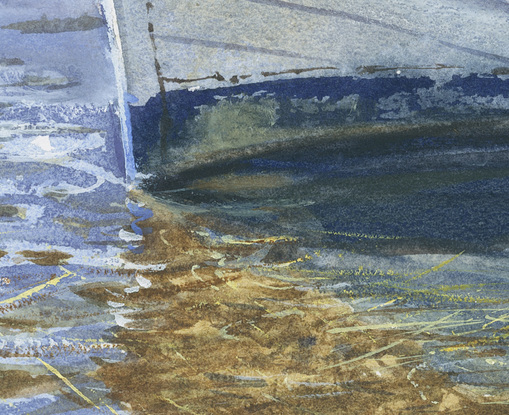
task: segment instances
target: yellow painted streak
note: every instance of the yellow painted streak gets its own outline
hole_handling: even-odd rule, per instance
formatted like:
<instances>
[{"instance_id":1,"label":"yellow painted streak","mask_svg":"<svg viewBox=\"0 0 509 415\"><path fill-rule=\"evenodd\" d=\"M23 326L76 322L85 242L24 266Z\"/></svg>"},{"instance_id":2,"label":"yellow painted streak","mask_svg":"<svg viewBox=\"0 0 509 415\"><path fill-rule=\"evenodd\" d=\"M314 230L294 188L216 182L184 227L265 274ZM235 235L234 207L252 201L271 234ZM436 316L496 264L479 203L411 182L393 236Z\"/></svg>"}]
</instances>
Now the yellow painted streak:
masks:
<instances>
[{"instance_id":1,"label":"yellow painted streak","mask_svg":"<svg viewBox=\"0 0 509 415\"><path fill-rule=\"evenodd\" d=\"M492 320L484 325L483 325L482 329L485 329L490 325L496 322L505 322L503 323L509 322L508 317L509 319L509 314L505 314L497 318L492 317L488 315L487 315L484 317L488 320Z\"/></svg>"},{"instance_id":2,"label":"yellow painted streak","mask_svg":"<svg viewBox=\"0 0 509 415\"><path fill-rule=\"evenodd\" d=\"M324 270L314 270L294 269L299 271L299 273L308 273L321 275L344 276L352 276L369 277L378 276L382 277L384 276L393 278L394 276L399 278L411 276L416 273L405 273L403 274L397 273L393 270L390 269L386 271L379 269L372 270L369 269L370 265L366 266L362 265L355 269L335 269L323 271ZM384 281L371 283L372 286L379 285L387 285L388 281L386 280ZM330 277L313 277L312 276L313 280L324 279L330 279Z\"/></svg>"},{"instance_id":3,"label":"yellow painted streak","mask_svg":"<svg viewBox=\"0 0 509 415\"><path fill-rule=\"evenodd\" d=\"M189 363L188 359L185 358L182 354L175 350L176 355L184 361L191 369L195 370L194 366Z\"/></svg>"},{"instance_id":4,"label":"yellow painted streak","mask_svg":"<svg viewBox=\"0 0 509 415\"><path fill-rule=\"evenodd\" d=\"M95 404L78 389L64 376L55 368L41 359L37 358L48 370L55 375L60 379L79 396L89 404L97 409L102 409ZM104 405L109 409L111 413L115 415L119 415L117 411L113 408L106 404Z\"/></svg>"},{"instance_id":5,"label":"yellow painted streak","mask_svg":"<svg viewBox=\"0 0 509 415\"><path fill-rule=\"evenodd\" d=\"M422 358L426 355L424 354L417 354L419 355L406 356L394 357L395 360L404 360L416 358L421 358L422 361ZM378 359L376 360L380 360L382 359Z\"/></svg>"},{"instance_id":6,"label":"yellow painted streak","mask_svg":"<svg viewBox=\"0 0 509 415\"><path fill-rule=\"evenodd\" d=\"M445 299L445 300L457 303L488 303L497 304L501 302L502 300L494 298L475 297L470 294L462 295L458 294L452 295L441 293L437 290L417 290L409 289L410 292L409 299L413 293L418 294L427 294L441 298ZM401 287L399 288L406 289Z\"/></svg>"},{"instance_id":7,"label":"yellow painted streak","mask_svg":"<svg viewBox=\"0 0 509 415\"><path fill-rule=\"evenodd\" d=\"M504 315L497 318L492 317L488 315L484 316L486 320L491 320L491 322L487 323L482 326L482 328L465 332L456 333L452 333L457 336L462 336L476 333L481 332L487 328L492 324L496 322L509 322L508 318L509 314L504 314ZM442 349L443 350L447 351L451 351L463 349L468 349L471 347L469 346L453 346L448 348ZM508 326L506 326L501 329L502 331L503 329Z\"/></svg>"},{"instance_id":8,"label":"yellow painted streak","mask_svg":"<svg viewBox=\"0 0 509 415\"><path fill-rule=\"evenodd\" d=\"M435 327L441 329L454 328L466 326L473 325L481 324L484 321L480 320L476 320L470 319L469 320L462 322L452 322L449 324L442 325ZM455 335L454 331L451 333Z\"/></svg>"},{"instance_id":9,"label":"yellow painted streak","mask_svg":"<svg viewBox=\"0 0 509 415\"><path fill-rule=\"evenodd\" d=\"M460 345L453 346L446 348L440 349L446 351L465 350L473 347L490 345L498 343L502 339L509 337L509 333L502 335L494 335L500 331L506 330L509 326L506 326L495 332L492 338L480 338L476 340Z\"/></svg>"},{"instance_id":10,"label":"yellow painted streak","mask_svg":"<svg viewBox=\"0 0 509 415\"><path fill-rule=\"evenodd\" d=\"M459 337L481 332L482 331L484 330L480 329L474 329L476 330L471 330L463 332L458 332L452 331L452 334Z\"/></svg>"},{"instance_id":11,"label":"yellow painted streak","mask_svg":"<svg viewBox=\"0 0 509 415\"><path fill-rule=\"evenodd\" d=\"M422 357L421 359L417 359L411 360L396 364L380 368L380 370L385 370L390 369L408 364L414 363L421 362L423 361Z\"/></svg>"},{"instance_id":12,"label":"yellow painted streak","mask_svg":"<svg viewBox=\"0 0 509 415\"><path fill-rule=\"evenodd\" d=\"M270 289L275 290L288 290L296 288L292 286L278 287L266 285L255 281L253 281L254 283L255 284L261 287Z\"/></svg>"},{"instance_id":13,"label":"yellow painted streak","mask_svg":"<svg viewBox=\"0 0 509 415\"><path fill-rule=\"evenodd\" d=\"M190 413L194 415L198 415L194 412L193 412L187 408L178 404L174 401L168 398L162 398L174 406L178 409L179 409L185 412Z\"/></svg>"},{"instance_id":14,"label":"yellow painted streak","mask_svg":"<svg viewBox=\"0 0 509 415\"><path fill-rule=\"evenodd\" d=\"M296 315L301 316L305 315L305 313L295 307L294 308L281 311L267 314L266 314L261 317L270 318L283 318L292 315Z\"/></svg>"},{"instance_id":15,"label":"yellow painted streak","mask_svg":"<svg viewBox=\"0 0 509 415\"><path fill-rule=\"evenodd\" d=\"M280 241L296 241L299 239L294 237L286 236L281 236L277 237L277 236L258 239L244 240L237 240L230 236L225 236L221 238L223 242L227 244L248 245L267 243L274 243Z\"/></svg>"},{"instance_id":16,"label":"yellow painted streak","mask_svg":"<svg viewBox=\"0 0 509 415\"><path fill-rule=\"evenodd\" d=\"M303 259L302 257L301 257L289 262L278 264L272 267L274 268L279 267L277 268L288 267L291 265L301 262L301 263L305 261L306 260L311 260L312 258L310 255L306 254Z\"/></svg>"},{"instance_id":17,"label":"yellow painted streak","mask_svg":"<svg viewBox=\"0 0 509 415\"><path fill-rule=\"evenodd\" d=\"M491 283L487 284L483 283L484 284L474 284L452 285L442 285L438 287L437 286L437 290L445 292L448 291L466 290L469 289L483 288L488 285L500 285L503 283Z\"/></svg>"},{"instance_id":18,"label":"yellow painted streak","mask_svg":"<svg viewBox=\"0 0 509 415\"><path fill-rule=\"evenodd\" d=\"M116 412L113 408L106 404L104 405L115 415L119 415L118 412Z\"/></svg>"},{"instance_id":19,"label":"yellow painted streak","mask_svg":"<svg viewBox=\"0 0 509 415\"><path fill-rule=\"evenodd\" d=\"M60 379L79 396L89 404L93 406L98 409L101 409L96 405L78 389L64 376L55 368L41 359L37 358L48 370L49 371L55 375Z\"/></svg>"},{"instance_id":20,"label":"yellow painted streak","mask_svg":"<svg viewBox=\"0 0 509 415\"><path fill-rule=\"evenodd\" d=\"M25 291L17 296L1 301L0 300L0 304L11 304L16 301L31 297L33 294L37 293L50 286L55 286L63 279L69 277L73 277L77 274L62 267L59 267L65 272L62 276L52 279L49 281L39 285L35 287Z\"/></svg>"},{"instance_id":21,"label":"yellow painted streak","mask_svg":"<svg viewBox=\"0 0 509 415\"><path fill-rule=\"evenodd\" d=\"M443 298L449 301L458 302L482 302L484 303L489 302L494 303L499 302L499 300L474 297L470 294L465 295L457 294L446 294L447 291L464 290L470 288L484 287L489 284L478 284L447 286L441 286L431 289L421 289L409 288L394 284L388 284L388 281L384 281L371 284L374 286L381 285L389 288L393 288L405 290L409 292L410 296L414 294L429 294ZM384 307L404 298L405 297L400 296L383 304L375 306L367 310L368 312Z\"/></svg>"},{"instance_id":22,"label":"yellow painted streak","mask_svg":"<svg viewBox=\"0 0 509 415\"><path fill-rule=\"evenodd\" d=\"M306 278L292 277L287 277L283 275L278 274L277 277L279 279L283 281L295 282L302 281L310 281ZM321 278L324 279L324 280L329 278Z\"/></svg>"},{"instance_id":23,"label":"yellow painted streak","mask_svg":"<svg viewBox=\"0 0 509 415\"><path fill-rule=\"evenodd\" d=\"M398 300L402 299L402 297L396 297L398 298L389 301L383 304L375 306L367 310L369 312L378 308L384 307L388 305L390 305L394 303Z\"/></svg>"},{"instance_id":24,"label":"yellow painted streak","mask_svg":"<svg viewBox=\"0 0 509 415\"><path fill-rule=\"evenodd\" d=\"M262 397L263 396L268 399L276 402L280 402L282 401L268 394L264 393L262 393Z\"/></svg>"},{"instance_id":25,"label":"yellow painted streak","mask_svg":"<svg viewBox=\"0 0 509 415\"><path fill-rule=\"evenodd\" d=\"M268 313L269 313L270 315L271 311L263 305L256 301L254 301L254 304L262 308Z\"/></svg>"},{"instance_id":26,"label":"yellow painted streak","mask_svg":"<svg viewBox=\"0 0 509 415\"><path fill-rule=\"evenodd\" d=\"M465 251L463 251L451 258L421 273L416 276L405 281L405 283L418 279L430 273L438 270L452 262L462 255Z\"/></svg>"},{"instance_id":27,"label":"yellow painted streak","mask_svg":"<svg viewBox=\"0 0 509 415\"><path fill-rule=\"evenodd\" d=\"M262 330L262 329L258 327L254 324L253 323L249 323L252 327L264 334L266 333Z\"/></svg>"},{"instance_id":28,"label":"yellow painted streak","mask_svg":"<svg viewBox=\"0 0 509 415\"><path fill-rule=\"evenodd\" d=\"M367 358L384 351L392 348L400 344L406 340L407 339L400 339L388 345L365 354L352 359L329 366L319 369L322 370L329 369L349 364Z\"/></svg>"},{"instance_id":29,"label":"yellow painted streak","mask_svg":"<svg viewBox=\"0 0 509 415\"><path fill-rule=\"evenodd\" d=\"M401 237L397 236L378 235L374 235L359 233L351 232L329 231L315 231L317 232L332 235L343 236L360 238L365 239L380 239L389 240L402 239Z\"/></svg>"},{"instance_id":30,"label":"yellow painted streak","mask_svg":"<svg viewBox=\"0 0 509 415\"><path fill-rule=\"evenodd\" d=\"M471 346L461 345L456 345L458 346L453 346L440 349L441 351L448 352L452 352L462 350L467 350L471 348Z\"/></svg>"},{"instance_id":31,"label":"yellow painted streak","mask_svg":"<svg viewBox=\"0 0 509 415\"><path fill-rule=\"evenodd\" d=\"M171 245L163 236L163 234L167 232L169 230L165 229L163 229L159 231L160 237L160 238L163 242L164 243L168 246L172 246Z\"/></svg>"},{"instance_id":32,"label":"yellow painted streak","mask_svg":"<svg viewBox=\"0 0 509 415\"><path fill-rule=\"evenodd\" d=\"M372 330L395 329L393 330L400 329L405 327L420 326L425 326L431 324L428 322L414 322L410 323L391 323L372 325L359 326L343 327L327 330L328 333L335 334L355 331ZM470 320L468 321L463 321L451 322L444 326L439 326L439 328L455 327L458 326L476 324L482 323L482 320Z\"/></svg>"},{"instance_id":33,"label":"yellow painted streak","mask_svg":"<svg viewBox=\"0 0 509 415\"><path fill-rule=\"evenodd\" d=\"M329 366L325 367L319 369L320 371L337 367L345 365L359 361L377 354L386 350L388 350L398 345L407 340L408 339L400 339L388 345L365 354L352 359ZM413 332L410 334L416 335L424 332L446 321L460 313L457 310L456 312L448 315L430 324L419 330Z\"/></svg>"}]
</instances>

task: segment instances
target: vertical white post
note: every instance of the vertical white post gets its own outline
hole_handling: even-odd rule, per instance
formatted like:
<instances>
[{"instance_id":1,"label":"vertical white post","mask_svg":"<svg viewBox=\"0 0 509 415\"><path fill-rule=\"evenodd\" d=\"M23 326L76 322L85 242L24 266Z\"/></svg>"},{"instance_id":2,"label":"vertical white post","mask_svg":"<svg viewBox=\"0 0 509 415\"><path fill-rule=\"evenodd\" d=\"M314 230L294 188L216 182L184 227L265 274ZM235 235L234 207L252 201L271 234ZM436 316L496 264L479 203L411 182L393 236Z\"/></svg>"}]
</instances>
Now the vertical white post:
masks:
<instances>
[{"instance_id":1,"label":"vertical white post","mask_svg":"<svg viewBox=\"0 0 509 415\"><path fill-rule=\"evenodd\" d=\"M128 182L133 182L136 174L132 143L132 136L129 103L127 89L127 83L121 42L114 0L100 0L101 8L107 22L109 42L111 50L111 57L114 68L118 98L119 116L121 124L121 131L125 162L126 178Z\"/></svg>"}]
</instances>

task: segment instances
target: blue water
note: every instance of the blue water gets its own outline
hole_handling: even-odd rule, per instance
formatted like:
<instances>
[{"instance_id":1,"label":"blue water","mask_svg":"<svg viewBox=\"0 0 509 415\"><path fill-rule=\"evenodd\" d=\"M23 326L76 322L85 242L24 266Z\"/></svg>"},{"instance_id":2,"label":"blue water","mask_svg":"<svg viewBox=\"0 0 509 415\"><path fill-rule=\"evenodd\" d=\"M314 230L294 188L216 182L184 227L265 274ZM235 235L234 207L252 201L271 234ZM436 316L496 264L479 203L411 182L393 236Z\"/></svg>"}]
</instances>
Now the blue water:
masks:
<instances>
[{"instance_id":1,"label":"blue water","mask_svg":"<svg viewBox=\"0 0 509 415\"><path fill-rule=\"evenodd\" d=\"M88 375L99 367L92 359L98 357L121 361L126 355L120 348L95 346L95 339L110 339L112 328L116 326L115 315L110 312L107 304L92 304L74 292L85 284L136 283L110 271L119 267L118 256L129 249L127 242L121 239L119 232L130 225L132 219L126 204L127 193L119 130L119 124L114 105L104 107L89 105L31 105L19 103L0 112L0 132L1 138L0 159L0 207L8 207L18 214L0 214L0 249L4 255L0 259L0 314L9 321L21 323L1 324L0 371L19 370L29 373L44 373L41 360L55 367L88 397L97 402L106 402L118 409L118 405L106 397L107 389L104 384ZM92 413L90 409L83 409L78 401L72 400L61 394L58 388L41 394L28 392L26 396L1 400L0 409L1 414L21 414ZM25 250L43 253L54 250L67 254L70 258L62 264L39 264L20 255ZM56 284L47 284L52 278L61 278Z\"/></svg>"},{"instance_id":2,"label":"blue water","mask_svg":"<svg viewBox=\"0 0 509 415\"><path fill-rule=\"evenodd\" d=\"M509 97L509 80L493 75L472 74L462 77L456 75L440 83L425 76L414 78L402 76L357 78L349 77L297 78L208 90L168 92L166 96L171 125L168 141L167 163L173 173L163 172L146 187L175 202L204 207L217 217L238 222L262 232L285 232L328 247L348 247L388 253L404 246L407 252L440 252L501 253L507 248L509 224L507 210L509 132L504 122L507 112L503 98ZM265 131L263 141L269 142L282 132L291 131L302 139L289 141L245 157L225 158L175 172L174 166L202 145L211 147L206 134L199 131L217 127L200 124L202 118L212 115L225 101L230 105L231 117L237 117L246 101L261 113L273 111L269 129L263 118L253 118L253 128ZM134 154L138 167L148 173L160 172L159 127L162 112L160 96L155 96L143 106L131 107ZM229 187L226 175L257 176L265 174L275 175L287 183L283 186ZM198 183L205 180L223 181L222 190L204 190ZM341 137L341 131L347 127L354 131L359 126L365 129L350 138ZM351 238L344 234L382 235L388 238ZM249 129L249 125L239 124L238 135ZM304 137L307 132L316 133L320 138ZM380 132L385 127L399 132Z\"/></svg>"},{"instance_id":3,"label":"blue water","mask_svg":"<svg viewBox=\"0 0 509 415\"><path fill-rule=\"evenodd\" d=\"M379 137L357 140L323 142L311 147L294 147L218 164L212 168L195 170L166 181L160 195L180 203L200 205L219 217L241 223L250 228L255 227L261 232L281 232L316 243L318 231L321 236L320 243L330 247L356 247L385 254L395 249L405 249L409 252L450 253L458 252L502 254L507 247L509 232L509 137L500 135L489 140L466 137L412 137L383 140ZM227 184L219 190L197 189L196 183L209 180L228 182L232 176L248 177L270 174L286 178L285 186L272 187L269 178L265 187L228 190ZM381 238L368 238L350 237L345 234L359 234L385 237Z\"/></svg>"}]
</instances>

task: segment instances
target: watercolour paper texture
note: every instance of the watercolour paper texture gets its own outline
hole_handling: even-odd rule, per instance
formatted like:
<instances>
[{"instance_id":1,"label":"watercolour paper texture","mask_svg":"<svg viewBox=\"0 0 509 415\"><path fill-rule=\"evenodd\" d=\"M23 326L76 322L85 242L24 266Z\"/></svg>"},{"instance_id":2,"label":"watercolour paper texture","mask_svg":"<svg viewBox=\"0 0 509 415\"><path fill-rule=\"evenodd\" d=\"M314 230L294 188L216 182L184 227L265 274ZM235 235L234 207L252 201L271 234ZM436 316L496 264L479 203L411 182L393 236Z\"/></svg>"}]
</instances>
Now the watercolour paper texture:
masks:
<instances>
[{"instance_id":1,"label":"watercolour paper texture","mask_svg":"<svg viewBox=\"0 0 509 415\"><path fill-rule=\"evenodd\" d=\"M287 0L0 0L0 414L416 414L421 413L506 414L509 403L509 117L509 3L504 0Z\"/></svg>"}]
</instances>

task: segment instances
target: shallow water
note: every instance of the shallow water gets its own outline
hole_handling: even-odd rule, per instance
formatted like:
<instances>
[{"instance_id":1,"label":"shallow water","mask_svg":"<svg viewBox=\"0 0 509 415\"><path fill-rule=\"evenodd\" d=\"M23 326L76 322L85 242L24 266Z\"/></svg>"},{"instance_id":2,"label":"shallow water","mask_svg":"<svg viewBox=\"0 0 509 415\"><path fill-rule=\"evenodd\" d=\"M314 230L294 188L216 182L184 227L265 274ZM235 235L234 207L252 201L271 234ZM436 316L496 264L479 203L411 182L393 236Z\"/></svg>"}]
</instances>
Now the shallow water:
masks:
<instances>
[{"instance_id":1,"label":"shallow water","mask_svg":"<svg viewBox=\"0 0 509 415\"><path fill-rule=\"evenodd\" d=\"M2 283L0 289L0 313L2 317L0 349L0 368L2 372L2 394L9 397L0 402L0 413L25 413L42 414L87 411L77 402L61 393L58 381L48 381L46 364L55 368L90 399L102 406L117 404L106 397L108 391L103 384L89 375L97 366L92 359L99 358L115 361L124 359L125 353L110 342L111 330L122 311L112 306L91 303L79 295L79 286L94 283L137 285L131 275L110 271L123 265L118 255L128 250L128 242L120 238L123 227L129 230L131 218L126 202L127 195L121 158L117 158L115 147L119 138L119 126L114 107L86 105L29 105L19 102L0 112L0 174L2 178L0 185L0 274ZM43 384L30 392L31 382ZM18 385L20 374L30 375Z\"/></svg>"},{"instance_id":2,"label":"shallow water","mask_svg":"<svg viewBox=\"0 0 509 415\"><path fill-rule=\"evenodd\" d=\"M211 240L230 241L282 235L291 241L286 247L263 250L245 262L260 265L267 275L291 279L306 286L315 286L334 293L352 304L361 317L368 322L409 330L409 336L416 335L414 330L427 324L431 337L421 340L424 347L426 364L446 372L457 382L503 390L509 383L506 331L507 304L509 297L509 214L507 208L509 201L509 137L504 133L483 137L453 133L446 136L401 136L381 141L378 137L355 140L321 142L315 146L295 146L185 172L165 182L166 190L152 192L156 197L184 211L197 213L208 221L205 229ZM478 357L498 349L494 358ZM286 265L274 268L278 262Z\"/></svg>"}]
</instances>

